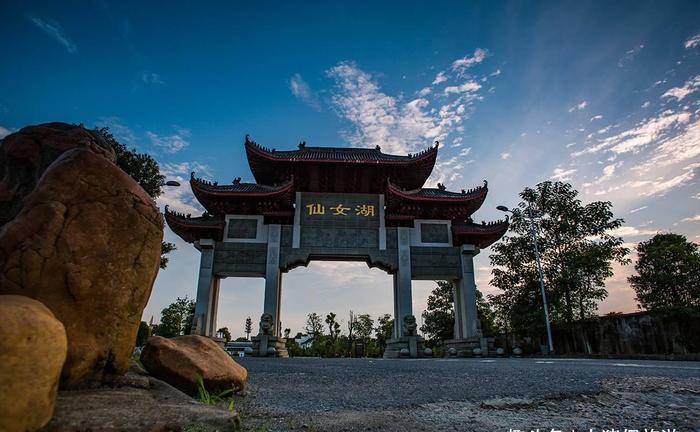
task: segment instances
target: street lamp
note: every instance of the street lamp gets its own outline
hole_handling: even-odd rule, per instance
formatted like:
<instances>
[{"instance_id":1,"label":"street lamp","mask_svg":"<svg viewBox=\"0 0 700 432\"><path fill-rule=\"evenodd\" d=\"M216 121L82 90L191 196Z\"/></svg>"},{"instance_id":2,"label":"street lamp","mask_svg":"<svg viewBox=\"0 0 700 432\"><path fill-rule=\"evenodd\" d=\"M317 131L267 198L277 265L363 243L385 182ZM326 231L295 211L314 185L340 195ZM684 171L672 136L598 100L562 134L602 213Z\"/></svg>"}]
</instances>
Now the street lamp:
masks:
<instances>
[{"instance_id":1,"label":"street lamp","mask_svg":"<svg viewBox=\"0 0 700 432\"><path fill-rule=\"evenodd\" d=\"M550 354L554 353L554 349L553 345L548 308L544 284L543 274L541 266L538 245L537 229L534 216L532 210L531 203L528 203L527 211L530 222L531 232L534 248L533 246L539 276L539 280L544 310L546 327L548 340L548 346ZM513 214L519 213L518 208L514 211L509 210L506 206L500 205L495 208L501 211Z\"/></svg>"}]
</instances>

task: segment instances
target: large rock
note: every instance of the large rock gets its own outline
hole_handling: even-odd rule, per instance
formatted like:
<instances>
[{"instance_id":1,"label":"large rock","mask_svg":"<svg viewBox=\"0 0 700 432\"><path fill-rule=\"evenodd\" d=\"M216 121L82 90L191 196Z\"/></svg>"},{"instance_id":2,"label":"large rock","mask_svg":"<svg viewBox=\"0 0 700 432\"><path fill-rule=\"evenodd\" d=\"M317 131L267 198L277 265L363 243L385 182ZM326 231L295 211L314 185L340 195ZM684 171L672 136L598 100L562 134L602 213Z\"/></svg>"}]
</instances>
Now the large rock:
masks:
<instances>
[{"instance_id":1,"label":"large rock","mask_svg":"<svg viewBox=\"0 0 700 432\"><path fill-rule=\"evenodd\" d=\"M14 218L23 207L25 199L34 189L38 180L51 163L66 151L76 148L87 149L114 162L115 156L114 151L101 135L81 127L64 123L48 123L23 128L19 131L4 138L0 147L0 227Z\"/></svg>"},{"instance_id":2,"label":"large rock","mask_svg":"<svg viewBox=\"0 0 700 432\"><path fill-rule=\"evenodd\" d=\"M2 322L0 329L0 394L0 431L25 431L39 429L48 423L53 414L60 373L66 357L67 343L64 327L42 303L27 297L12 295L0 295L0 315Z\"/></svg>"},{"instance_id":3,"label":"large rock","mask_svg":"<svg viewBox=\"0 0 700 432\"><path fill-rule=\"evenodd\" d=\"M149 373L188 394L195 395L198 389L197 382L198 377L202 377L206 389L211 393L218 393L231 388L244 389L247 378L247 370L235 362L217 343L206 337L195 335L188 335L169 339L157 336L150 337L141 353L140 361Z\"/></svg>"},{"instance_id":4,"label":"large rock","mask_svg":"<svg viewBox=\"0 0 700 432\"><path fill-rule=\"evenodd\" d=\"M25 295L42 301L65 326L68 338L68 355L62 374L61 387L77 388L109 381L113 375L124 373L129 367L134 343L142 312L149 297L159 264L163 227L162 218L152 200L140 186L109 159L89 149L78 148L65 152L47 168L15 218L0 229L0 293Z\"/></svg>"}]
</instances>

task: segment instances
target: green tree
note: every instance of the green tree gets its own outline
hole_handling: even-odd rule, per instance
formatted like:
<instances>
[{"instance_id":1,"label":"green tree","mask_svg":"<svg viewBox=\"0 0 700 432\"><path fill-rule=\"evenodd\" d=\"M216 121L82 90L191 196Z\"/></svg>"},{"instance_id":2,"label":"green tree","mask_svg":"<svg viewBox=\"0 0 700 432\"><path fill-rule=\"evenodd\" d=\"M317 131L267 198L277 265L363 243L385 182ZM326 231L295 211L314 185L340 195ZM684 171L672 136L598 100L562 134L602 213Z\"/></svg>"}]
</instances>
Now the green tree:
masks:
<instances>
[{"instance_id":1,"label":"green tree","mask_svg":"<svg viewBox=\"0 0 700 432\"><path fill-rule=\"evenodd\" d=\"M390 314L385 314L378 317L377 321L377 325L375 328L375 333L379 349L383 351L386 347L387 341L392 338L393 334L394 321Z\"/></svg>"},{"instance_id":2,"label":"green tree","mask_svg":"<svg viewBox=\"0 0 700 432\"><path fill-rule=\"evenodd\" d=\"M116 163L119 167L136 181L154 200L159 197L162 192L162 188L165 183L165 178L160 172L158 163L153 157L145 153L139 153L134 149L129 149L126 145L119 143L107 127L95 128L94 132L99 133L113 149L116 155ZM168 242L162 242L160 267L163 269L167 267L168 261L167 254L176 249L175 244Z\"/></svg>"},{"instance_id":3,"label":"green tree","mask_svg":"<svg viewBox=\"0 0 700 432\"><path fill-rule=\"evenodd\" d=\"M250 335L252 331L252 320L250 316L246 318L245 323L245 327L246 339L250 340Z\"/></svg>"},{"instance_id":4,"label":"green tree","mask_svg":"<svg viewBox=\"0 0 700 432\"><path fill-rule=\"evenodd\" d=\"M432 291L427 300L427 308L423 313L423 323L420 330L433 342L442 341L452 338L454 333L454 317L453 294L453 288L451 283L446 281L437 281L437 287Z\"/></svg>"},{"instance_id":5,"label":"green tree","mask_svg":"<svg viewBox=\"0 0 700 432\"><path fill-rule=\"evenodd\" d=\"M195 307L195 301L187 298L180 298L178 297L176 301L161 311L161 319L156 331L158 335L165 337L173 337L185 334L189 334Z\"/></svg>"},{"instance_id":6,"label":"green tree","mask_svg":"<svg viewBox=\"0 0 700 432\"><path fill-rule=\"evenodd\" d=\"M313 334L315 337L323 335L323 322L320 316L316 313L308 314L307 320L306 331L309 334Z\"/></svg>"},{"instance_id":7,"label":"green tree","mask_svg":"<svg viewBox=\"0 0 700 432\"><path fill-rule=\"evenodd\" d=\"M687 240L686 236L670 233L665 234L657 234L650 240L637 244L638 258L635 268L638 274L629 277L628 280L636 292L636 297L642 307L648 310L700 308L700 246Z\"/></svg>"},{"instance_id":8,"label":"green tree","mask_svg":"<svg viewBox=\"0 0 700 432\"><path fill-rule=\"evenodd\" d=\"M453 338L454 332L454 309L453 288L452 283L445 281L437 281L437 286L428 297L427 308L423 313L423 324L420 329L432 342L442 341ZM483 336L495 335L497 332L497 327L495 323L495 315L490 305L484 298L483 294L477 288L476 293L477 318L480 323Z\"/></svg>"},{"instance_id":9,"label":"green tree","mask_svg":"<svg viewBox=\"0 0 700 432\"><path fill-rule=\"evenodd\" d=\"M285 328L284 331L284 338L287 339L288 339L291 332L291 329L289 328Z\"/></svg>"},{"instance_id":10,"label":"green tree","mask_svg":"<svg viewBox=\"0 0 700 432\"><path fill-rule=\"evenodd\" d=\"M374 327L374 321L369 314L361 314L356 317L356 323L354 327L356 338L362 340L366 344L368 344L371 338Z\"/></svg>"},{"instance_id":11,"label":"green tree","mask_svg":"<svg viewBox=\"0 0 700 432\"><path fill-rule=\"evenodd\" d=\"M340 325L336 319L336 313L331 312L325 317L325 322L328 326L331 343L335 344L336 339L340 333Z\"/></svg>"},{"instance_id":12,"label":"green tree","mask_svg":"<svg viewBox=\"0 0 700 432\"><path fill-rule=\"evenodd\" d=\"M228 327L223 327L219 329L218 328L217 333L221 333L224 340L227 342L231 341L232 337Z\"/></svg>"},{"instance_id":13,"label":"green tree","mask_svg":"<svg viewBox=\"0 0 700 432\"><path fill-rule=\"evenodd\" d=\"M629 263L626 257L628 251L621 238L611 234L613 230L622 226L623 220L613 216L611 202L596 201L585 205L578 198L578 192L568 183L545 181L532 188L527 188L520 193L521 200L511 219L510 234L494 246L490 257L493 267L491 284L504 292L500 295L489 297L499 316L498 321L517 331L526 331L538 330L542 321L542 302L540 298L538 276L532 242L530 211L537 220L538 243L552 321L571 324L575 318L591 317L597 309L598 302L606 297L605 280L612 275L612 262Z\"/></svg>"}]
</instances>

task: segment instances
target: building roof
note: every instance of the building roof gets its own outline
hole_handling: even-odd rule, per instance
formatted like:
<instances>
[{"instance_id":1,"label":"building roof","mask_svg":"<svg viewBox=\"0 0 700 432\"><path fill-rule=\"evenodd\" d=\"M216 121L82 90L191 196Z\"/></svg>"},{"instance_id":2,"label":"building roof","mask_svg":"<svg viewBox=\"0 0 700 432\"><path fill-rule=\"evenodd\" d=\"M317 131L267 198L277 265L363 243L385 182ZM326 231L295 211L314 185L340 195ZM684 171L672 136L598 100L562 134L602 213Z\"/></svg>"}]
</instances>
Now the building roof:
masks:
<instances>
[{"instance_id":1,"label":"building roof","mask_svg":"<svg viewBox=\"0 0 700 432\"><path fill-rule=\"evenodd\" d=\"M195 177L194 171L191 175L190 183L193 193L199 202L206 208L208 212L215 215L234 214L263 214L267 212L293 212L294 186L294 179L290 178L280 184L271 186L252 183L244 183L237 179L231 184L221 185L215 182L211 182Z\"/></svg>"},{"instance_id":2,"label":"building roof","mask_svg":"<svg viewBox=\"0 0 700 432\"><path fill-rule=\"evenodd\" d=\"M165 208L165 219L171 229L184 240L190 243L203 238L208 238L216 240L222 240L226 222L221 218L217 218L210 216L190 217L192 216L177 212L171 211L167 205Z\"/></svg>"},{"instance_id":3,"label":"building roof","mask_svg":"<svg viewBox=\"0 0 700 432\"><path fill-rule=\"evenodd\" d=\"M507 218L504 220L500 220L492 222L477 224L469 222L453 223L452 227L453 243L455 245L473 244L483 249L498 241L507 231L510 225Z\"/></svg>"},{"instance_id":4,"label":"building roof","mask_svg":"<svg viewBox=\"0 0 700 432\"><path fill-rule=\"evenodd\" d=\"M382 193L388 178L400 186L408 188L418 188L423 185L432 172L437 155L438 144L416 154L398 155L383 153L379 147L370 148L311 147L302 142L296 150L286 150L280 151L264 147L246 137L245 146L250 168L257 182L263 184L278 183L284 179L295 176L300 191L323 192Z\"/></svg>"},{"instance_id":5,"label":"building roof","mask_svg":"<svg viewBox=\"0 0 700 432\"><path fill-rule=\"evenodd\" d=\"M410 215L413 219L455 219L464 220L473 214L483 203L488 192L488 184L484 180L484 185L472 189L459 192L447 191L445 187L441 185L437 188L422 188L411 190L405 190L389 181L387 187L386 195L387 215L387 220L401 220Z\"/></svg>"}]
</instances>

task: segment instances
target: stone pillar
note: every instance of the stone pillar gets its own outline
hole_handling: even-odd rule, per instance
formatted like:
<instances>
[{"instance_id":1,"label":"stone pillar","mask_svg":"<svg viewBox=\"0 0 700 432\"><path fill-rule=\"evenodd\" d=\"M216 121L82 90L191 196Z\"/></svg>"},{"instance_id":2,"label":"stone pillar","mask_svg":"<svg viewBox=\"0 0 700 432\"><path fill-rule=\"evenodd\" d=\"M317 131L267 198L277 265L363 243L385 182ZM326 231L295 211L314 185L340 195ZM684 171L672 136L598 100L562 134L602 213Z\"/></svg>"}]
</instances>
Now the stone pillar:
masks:
<instances>
[{"instance_id":1,"label":"stone pillar","mask_svg":"<svg viewBox=\"0 0 700 432\"><path fill-rule=\"evenodd\" d=\"M394 307L395 311L394 322L394 332L395 338L403 337L403 324L404 320L407 315L413 315L412 308L411 262L410 249L410 228L404 227L398 227L398 270L394 276Z\"/></svg>"},{"instance_id":2,"label":"stone pillar","mask_svg":"<svg viewBox=\"0 0 700 432\"><path fill-rule=\"evenodd\" d=\"M473 349L482 347L481 333L477 314L476 299L476 288L474 270L473 257L478 254L479 249L472 245L462 245L460 252L460 257L462 272L461 278L453 281L453 287L455 318L454 339L445 341L448 348L447 356L469 357L473 355ZM482 353L486 354L483 348Z\"/></svg>"},{"instance_id":3,"label":"stone pillar","mask_svg":"<svg viewBox=\"0 0 700 432\"><path fill-rule=\"evenodd\" d=\"M460 257L462 270L462 277L453 282L453 286L455 317L455 324L454 339L462 339L480 337L476 304L476 288L474 270L473 257L479 252L477 248L471 245L465 245L461 247L461 253Z\"/></svg>"},{"instance_id":4,"label":"stone pillar","mask_svg":"<svg viewBox=\"0 0 700 432\"><path fill-rule=\"evenodd\" d=\"M281 274L279 266L279 255L281 231L281 226L278 224L269 225L268 237L265 283L264 306L264 313L272 316L272 336L279 336L280 309L281 291Z\"/></svg>"},{"instance_id":5,"label":"stone pillar","mask_svg":"<svg viewBox=\"0 0 700 432\"><path fill-rule=\"evenodd\" d=\"M213 274L214 247L215 243L212 239L201 239L195 246L200 250L201 254L200 266L196 298L195 314L193 324L193 334L208 336L213 336L216 329L211 330L212 324L215 325L215 317L211 316L216 312L211 309L218 301L218 282ZM216 301L212 301L215 297Z\"/></svg>"}]
</instances>

